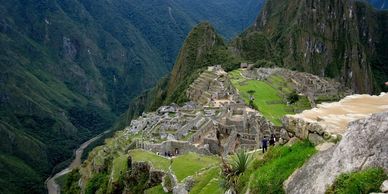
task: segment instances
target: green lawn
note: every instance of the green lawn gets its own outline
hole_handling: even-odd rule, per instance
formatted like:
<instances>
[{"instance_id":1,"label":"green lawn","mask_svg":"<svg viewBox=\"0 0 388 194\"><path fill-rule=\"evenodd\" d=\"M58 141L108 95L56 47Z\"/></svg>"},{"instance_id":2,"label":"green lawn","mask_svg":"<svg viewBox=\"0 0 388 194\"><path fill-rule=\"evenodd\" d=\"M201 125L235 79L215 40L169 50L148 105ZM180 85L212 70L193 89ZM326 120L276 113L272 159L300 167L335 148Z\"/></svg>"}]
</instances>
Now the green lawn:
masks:
<instances>
[{"instance_id":1,"label":"green lawn","mask_svg":"<svg viewBox=\"0 0 388 194\"><path fill-rule=\"evenodd\" d=\"M306 97L301 96L299 101L295 104L288 106L285 97L294 90L282 77L278 76L271 76L267 81L251 80L246 79L240 75L241 70L236 70L229 73L230 78L233 85L238 89L241 96L244 100L246 104L249 104L249 100L250 94L247 92L251 90L255 91L254 95L254 104L263 115L266 118L274 123L275 125L280 126L281 124L281 118L288 114L295 114L295 112L299 112L302 110L309 109L310 105Z\"/></svg>"},{"instance_id":2,"label":"green lawn","mask_svg":"<svg viewBox=\"0 0 388 194\"><path fill-rule=\"evenodd\" d=\"M388 175L384 171L384 169L380 168L370 168L361 171L341 174L336 180L332 186L326 191L326 194L337 194L360 193L367 193L378 192L380 191L380 187L384 180L388 179Z\"/></svg>"},{"instance_id":3,"label":"green lawn","mask_svg":"<svg viewBox=\"0 0 388 194\"><path fill-rule=\"evenodd\" d=\"M282 186L283 182L298 168L303 165L305 161L311 157L316 151L314 147L311 143L306 141L302 142L299 142L291 146L279 146L271 149L265 154L263 159L259 160L255 160L249 167L245 173L240 178L238 184L238 189L241 193L245 193L245 192L249 184L249 186L251 193L264 194L273 194L284 193Z\"/></svg>"},{"instance_id":4,"label":"green lawn","mask_svg":"<svg viewBox=\"0 0 388 194\"><path fill-rule=\"evenodd\" d=\"M170 163L169 159L167 159L161 156L159 156L151 152L143 150L133 150L128 153L132 156L133 161L146 161L151 163L154 168L159 169L165 171L167 171L170 164Z\"/></svg>"},{"instance_id":5,"label":"green lawn","mask_svg":"<svg viewBox=\"0 0 388 194\"><path fill-rule=\"evenodd\" d=\"M127 161L128 157L125 155L120 155L120 156L114 159L113 162L112 170L111 174L112 182L114 182L118 181L123 173L127 171L128 166L127 165Z\"/></svg>"},{"instance_id":6,"label":"green lawn","mask_svg":"<svg viewBox=\"0 0 388 194\"><path fill-rule=\"evenodd\" d=\"M205 191L209 193L221 193L221 190L220 185L218 180L220 177L219 175L220 171L219 167L214 167L208 170L207 170L200 175L194 177L196 182L196 183L189 193L193 194L204 193ZM208 190L212 190L214 192L208 192Z\"/></svg>"},{"instance_id":7,"label":"green lawn","mask_svg":"<svg viewBox=\"0 0 388 194\"><path fill-rule=\"evenodd\" d=\"M153 187L144 191L144 194L165 194L165 193L161 184L160 185Z\"/></svg>"},{"instance_id":8,"label":"green lawn","mask_svg":"<svg viewBox=\"0 0 388 194\"><path fill-rule=\"evenodd\" d=\"M221 194L223 193L223 189L220 187L220 183L219 178L214 178L212 179L211 179L209 183L203 188L199 194Z\"/></svg>"},{"instance_id":9,"label":"green lawn","mask_svg":"<svg viewBox=\"0 0 388 194\"><path fill-rule=\"evenodd\" d=\"M188 176L193 175L197 172L204 168L209 167L213 165L218 164L219 160L216 157L212 156L206 156L200 155L193 153L189 153L184 155L178 156L179 157L173 159L172 168L172 169L177 177L178 180L180 181L187 177Z\"/></svg>"}]
</instances>

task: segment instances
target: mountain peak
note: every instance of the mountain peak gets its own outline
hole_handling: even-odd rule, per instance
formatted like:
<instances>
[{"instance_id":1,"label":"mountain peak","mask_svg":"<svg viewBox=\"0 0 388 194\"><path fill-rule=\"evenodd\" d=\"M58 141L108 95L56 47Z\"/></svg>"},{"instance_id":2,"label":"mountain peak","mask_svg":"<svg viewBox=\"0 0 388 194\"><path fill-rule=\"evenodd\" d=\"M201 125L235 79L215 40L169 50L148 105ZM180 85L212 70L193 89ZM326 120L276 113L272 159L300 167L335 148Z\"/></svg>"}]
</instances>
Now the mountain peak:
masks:
<instances>
[{"instance_id":1,"label":"mountain peak","mask_svg":"<svg viewBox=\"0 0 388 194\"><path fill-rule=\"evenodd\" d=\"M168 90L167 95L172 97L167 101L175 101L180 98L184 98L184 92L177 92L187 87L195 78L201 70L201 68L217 63L219 59L218 54L216 50L221 47L225 47L225 44L223 40L217 33L213 27L208 22L204 22L197 25L189 34L178 56L175 64L171 74L170 80L168 86ZM192 79L188 79L188 77L192 77Z\"/></svg>"}]
</instances>

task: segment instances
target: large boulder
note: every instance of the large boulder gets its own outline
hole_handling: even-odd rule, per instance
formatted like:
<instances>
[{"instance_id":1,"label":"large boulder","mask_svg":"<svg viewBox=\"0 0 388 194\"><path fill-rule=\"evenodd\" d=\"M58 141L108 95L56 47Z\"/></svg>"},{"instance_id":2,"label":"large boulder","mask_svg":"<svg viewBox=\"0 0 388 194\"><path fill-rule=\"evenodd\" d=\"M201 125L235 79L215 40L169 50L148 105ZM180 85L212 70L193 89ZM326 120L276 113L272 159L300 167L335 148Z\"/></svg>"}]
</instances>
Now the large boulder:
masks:
<instances>
[{"instance_id":1,"label":"large boulder","mask_svg":"<svg viewBox=\"0 0 388 194\"><path fill-rule=\"evenodd\" d=\"M338 175L349 172L361 170L370 167L381 167L388 171L388 148L387 144L388 140L388 112L373 114L371 117L351 122L341 141L336 145L325 151L323 151L314 156L300 169L293 173L284 184L285 193L305 193L324 194L327 188L332 185Z\"/></svg>"}]
</instances>

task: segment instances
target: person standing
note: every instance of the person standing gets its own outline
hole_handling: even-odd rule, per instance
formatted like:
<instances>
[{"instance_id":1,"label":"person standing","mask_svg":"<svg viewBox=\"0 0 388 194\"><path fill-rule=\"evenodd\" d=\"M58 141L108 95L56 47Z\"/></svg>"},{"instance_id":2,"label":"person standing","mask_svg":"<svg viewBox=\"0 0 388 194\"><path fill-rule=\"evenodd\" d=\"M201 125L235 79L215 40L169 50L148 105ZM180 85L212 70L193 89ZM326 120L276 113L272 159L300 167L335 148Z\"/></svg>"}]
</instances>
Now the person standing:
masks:
<instances>
[{"instance_id":1,"label":"person standing","mask_svg":"<svg viewBox=\"0 0 388 194\"><path fill-rule=\"evenodd\" d=\"M275 135L273 134L272 133L269 141L270 146L274 146L276 141Z\"/></svg>"},{"instance_id":2,"label":"person standing","mask_svg":"<svg viewBox=\"0 0 388 194\"><path fill-rule=\"evenodd\" d=\"M267 150L268 148L268 141L265 135L264 138L262 140L262 150L264 154Z\"/></svg>"}]
</instances>

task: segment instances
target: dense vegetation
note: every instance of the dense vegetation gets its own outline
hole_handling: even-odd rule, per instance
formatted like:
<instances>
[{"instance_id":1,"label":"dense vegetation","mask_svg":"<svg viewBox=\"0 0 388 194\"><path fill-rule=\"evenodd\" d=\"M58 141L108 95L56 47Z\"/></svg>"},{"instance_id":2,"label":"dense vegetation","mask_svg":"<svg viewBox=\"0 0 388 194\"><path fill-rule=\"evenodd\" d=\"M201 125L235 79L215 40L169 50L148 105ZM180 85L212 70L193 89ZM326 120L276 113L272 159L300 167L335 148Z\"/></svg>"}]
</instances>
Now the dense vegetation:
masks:
<instances>
[{"instance_id":1,"label":"dense vegetation","mask_svg":"<svg viewBox=\"0 0 388 194\"><path fill-rule=\"evenodd\" d=\"M384 169L378 168L370 168L358 172L354 172L342 174L336 179L334 183L326 192L326 194L343 194L354 193L367 194L375 192L380 192L380 187L384 180L388 179L388 175L384 171Z\"/></svg>"},{"instance_id":2,"label":"dense vegetation","mask_svg":"<svg viewBox=\"0 0 388 194\"><path fill-rule=\"evenodd\" d=\"M124 0L112 1L97 0L41 1L34 0L26 2L21 0L5 1L0 5L0 40L1 44L0 65L0 154L5 155L12 155L17 162L8 163L1 159L1 165L12 165L12 168L1 169L6 174L14 174L13 169L24 169L25 173L15 173L19 178L31 176L29 181L13 181L9 176L1 176L0 183L2 190L12 189L8 193L22 193L28 187L30 193L43 192L44 188L43 181L48 175L53 166L71 157L73 149L83 141L112 126L117 116L127 109L129 102L142 91L154 85L170 69L187 34L198 21L210 20L220 27L220 31L225 37L230 38L247 26L254 20L262 1L249 0L246 5L235 0L221 1L203 1L199 3L188 1L160 1L142 0L128 1ZM63 163L56 168L64 167L67 163Z\"/></svg>"}]
</instances>

